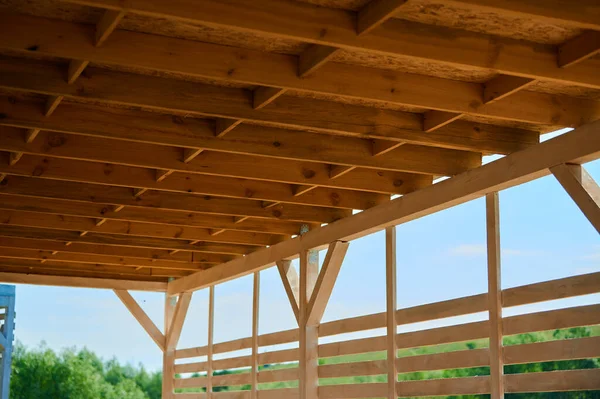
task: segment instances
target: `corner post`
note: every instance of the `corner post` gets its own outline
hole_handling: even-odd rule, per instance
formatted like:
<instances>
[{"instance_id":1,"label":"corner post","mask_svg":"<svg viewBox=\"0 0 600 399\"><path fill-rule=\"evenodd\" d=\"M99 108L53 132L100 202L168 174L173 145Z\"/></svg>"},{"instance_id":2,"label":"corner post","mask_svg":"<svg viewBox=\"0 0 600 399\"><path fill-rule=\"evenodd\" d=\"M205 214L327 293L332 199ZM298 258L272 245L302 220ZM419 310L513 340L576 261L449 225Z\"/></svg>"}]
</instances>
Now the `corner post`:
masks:
<instances>
[{"instance_id":1,"label":"corner post","mask_svg":"<svg viewBox=\"0 0 600 399\"><path fill-rule=\"evenodd\" d=\"M253 297L252 327L252 353L251 357L252 361L252 368L251 399L258 399L258 375L259 371L258 356L259 341L258 343L259 311L260 285L260 272L254 272Z\"/></svg>"},{"instance_id":2,"label":"corner post","mask_svg":"<svg viewBox=\"0 0 600 399\"><path fill-rule=\"evenodd\" d=\"M207 376L206 395L207 399L211 399L213 395L213 386L212 382L213 374L213 352L214 330L214 318L215 296L215 289L214 285L209 287L208 330L207 357Z\"/></svg>"},{"instance_id":3,"label":"corner post","mask_svg":"<svg viewBox=\"0 0 600 399\"><path fill-rule=\"evenodd\" d=\"M174 372L175 350L165 347L165 351L163 353L163 370L162 393L162 399L172 399L174 396ZM177 300L176 296L171 296L165 294L164 325L164 329L165 337L168 336L170 327L171 326L175 310Z\"/></svg>"},{"instance_id":4,"label":"corner post","mask_svg":"<svg viewBox=\"0 0 600 399\"><path fill-rule=\"evenodd\" d=\"M490 334L490 367L491 389L491 399L504 399L504 394L503 368L502 333L501 270L500 241L499 218L499 199L498 192L494 192L486 195L487 250L488 270L488 302Z\"/></svg>"},{"instance_id":5,"label":"corner post","mask_svg":"<svg viewBox=\"0 0 600 399\"><path fill-rule=\"evenodd\" d=\"M317 250L305 250L300 253L300 278L299 309L299 339L300 353L299 370L300 374L299 383L299 387L300 399L314 399L318 398L318 323L309 323L309 311L308 307L311 296L317 280L319 263L318 258L319 255Z\"/></svg>"},{"instance_id":6,"label":"corner post","mask_svg":"<svg viewBox=\"0 0 600 399\"><path fill-rule=\"evenodd\" d=\"M398 374L396 361L397 355L397 341L396 343L397 327L396 313L397 307L397 290L396 253L396 227L392 226L385 229L386 245L386 304L387 338L387 372L388 390L387 399L398 399L397 378Z\"/></svg>"}]
</instances>

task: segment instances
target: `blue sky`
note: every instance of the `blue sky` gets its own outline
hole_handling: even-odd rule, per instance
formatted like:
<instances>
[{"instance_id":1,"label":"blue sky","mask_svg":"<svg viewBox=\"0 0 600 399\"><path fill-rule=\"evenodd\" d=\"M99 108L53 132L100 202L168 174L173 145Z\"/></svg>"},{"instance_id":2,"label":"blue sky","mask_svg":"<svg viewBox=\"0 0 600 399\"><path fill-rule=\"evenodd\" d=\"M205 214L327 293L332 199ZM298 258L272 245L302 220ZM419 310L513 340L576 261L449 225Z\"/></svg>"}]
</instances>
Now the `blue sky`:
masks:
<instances>
[{"instance_id":1,"label":"blue sky","mask_svg":"<svg viewBox=\"0 0 600 399\"><path fill-rule=\"evenodd\" d=\"M503 288L575 275L600 271L600 241L596 232L552 176L500 192L500 202ZM18 285L16 338L28 346L37 346L42 340L53 349L86 346L106 359L116 357L123 362L142 364L149 370L160 370L162 360L160 351L111 291ZM485 245L485 206L483 198L397 227L398 283L398 307L405 307L485 292L487 288ZM324 321L385 311L385 278L384 235L380 232L352 242L324 316ZM216 287L215 343L248 336L251 332L252 275ZM261 273L260 334L296 327L295 322L276 270L272 268ZM206 345L207 307L207 291L195 292L182 335L179 348ZM163 295L152 293L132 293L161 329ZM565 301L570 305L600 302L600 295L594 295ZM600 161L585 166L595 179L600 181ZM546 305L537 305L524 311L542 309Z\"/></svg>"}]
</instances>

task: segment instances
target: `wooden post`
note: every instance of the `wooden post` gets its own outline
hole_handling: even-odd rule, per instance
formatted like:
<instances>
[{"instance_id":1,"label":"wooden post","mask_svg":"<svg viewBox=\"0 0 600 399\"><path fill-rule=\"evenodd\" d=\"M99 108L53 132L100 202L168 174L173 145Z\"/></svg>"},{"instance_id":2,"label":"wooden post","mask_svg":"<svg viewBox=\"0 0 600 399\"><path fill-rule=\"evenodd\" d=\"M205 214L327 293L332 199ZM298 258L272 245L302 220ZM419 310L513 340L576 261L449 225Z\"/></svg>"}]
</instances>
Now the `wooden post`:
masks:
<instances>
[{"instance_id":1,"label":"wooden post","mask_svg":"<svg viewBox=\"0 0 600 399\"><path fill-rule=\"evenodd\" d=\"M386 245L386 297L387 343L387 368L388 390L387 399L398 399L397 386L397 377L398 373L396 364L397 350L396 336L397 334L397 322L396 318L397 302L396 287L397 283L396 264L396 228L393 226L385 229Z\"/></svg>"},{"instance_id":2,"label":"wooden post","mask_svg":"<svg viewBox=\"0 0 600 399\"><path fill-rule=\"evenodd\" d=\"M253 299L252 328L252 368L251 399L258 399L258 346L259 309L260 283L260 272L254 272Z\"/></svg>"},{"instance_id":3,"label":"wooden post","mask_svg":"<svg viewBox=\"0 0 600 399\"><path fill-rule=\"evenodd\" d=\"M499 202L498 193L494 192L486 195L487 248L488 260L488 295L490 338L490 364L491 386L491 399L503 399L504 395L502 345L502 312L501 289L500 242L499 219Z\"/></svg>"},{"instance_id":4,"label":"wooden post","mask_svg":"<svg viewBox=\"0 0 600 399\"><path fill-rule=\"evenodd\" d=\"M172 399L174 396L174 372L175 350L166 348L163 354L163 370L162 393L162 399ZM164 321L164 330L165 336L168 336L176 305L176 296L170 296L166 293L165 298Z\"/></svg>"},{"instance_id":5,"label":"wooden post","mask_svg":"<svg viewBox=\"0 0 600 399\"><path fill-rule=\"evenodd\" d=\"M318 398L318 324L308 324L308 318L309 314L308 309L309 300L312 294L318 275L318 251L314 250L300 252L300 304L299 341L300 351L299 372L300 376L299 381L299 385L300 399L314 399Z\"/></svg>"},{"instance_id":6,"label":"wooden post","mask_svg":"<svg viewBox=\"0 0 600 399\"><path fill-rule=\"evenodd\" d=\"M207 355L207 382L206 389L207 399L211 399L213 387L212 383L213 371L213 352L214 330L214 307L215 299L214 286L210 286L209 291L209 299L208 322L208 332Z\"/></svg>"}]
</instances>

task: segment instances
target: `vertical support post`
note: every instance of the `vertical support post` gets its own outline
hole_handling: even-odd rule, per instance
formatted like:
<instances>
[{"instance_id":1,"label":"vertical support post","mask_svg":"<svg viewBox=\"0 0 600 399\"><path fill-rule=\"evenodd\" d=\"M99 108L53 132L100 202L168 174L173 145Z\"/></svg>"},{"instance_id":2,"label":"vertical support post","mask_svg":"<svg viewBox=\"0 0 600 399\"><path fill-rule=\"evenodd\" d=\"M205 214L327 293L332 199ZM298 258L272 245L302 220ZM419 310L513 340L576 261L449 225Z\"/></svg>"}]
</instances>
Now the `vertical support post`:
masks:
<instances>
[{"instance_id":1,"label":"vertical support post","mask_svg":"<svg viewBox=\"0 0 600 399\"><path fill-rule=\"evenodd\" d=\"M2 359L0 363L1 370L0 381L0 399L9 399L11 370L15 320L15 297L16 293L15 286L3 285L0 288L0 306L5 308L5 315L4 324L1 331L3 344L2 351Z\"/></svg>"},{"instance_id":2,"label":"vertical support post","mask_svg":"<svg viewBox=\"0 0 600 399\"><path fill-rule=\"evenodd\" d=\"M258 366L258 346L259 348L258 339L259 315L260 278L260 272L254 272L253 299L252 328L252 367L251 371L252 375L251 388L251 399L258 399L258 375L259 371Z\"/></svg>"},{"instance_id":3,"label":"vertical support post","mask_svg":"<svg viewBox=\"0 0 600 399\"><path fill-rule=\"evenodd\" d=\"M162 399L172 399L174 396L174 372L175 350L174 348L170 349L166 348L163 354L163 370L162 393ZM164 325L165 338L169 334L169 330L171 326L178 297L165 294Z\"/></svg>"},{"instance_id":4,"label":"vertical support post","mask_svg":"<svg viewBox=\"0 0 600 399\"><path fill-rule=\"evenodd\" d=\"M300 252L300 293L299 298L300 302L299 333L300 358L299 365L299 371L300 399L314 399L318 398L318 324L308 324L308 304L316 283L318 276L318 251L314 250Z\"/></svg>"},{"instance_id":5,"label":"vertical support post","mask_svg":"<svg viewBox=\"0 0 600 399\"><path fill-rule=\"evenodd\" d=\"M385 229L386 245L386 297L387 343L387 370L388 390L387 399L398 399L397 384L397 378L398 374L396 361L397 355L397 344L396 340L397 330L396 310L397 306L397 296L396 247L396 228L393 226Z\"/></svg>"},{"instance_id":6,"label":"vertical support post","mask_svg":"<svg viewBox=\"0 0 600 399\"><path fill-rule=\"evenodd\" d=\"M213 353L214 331L214 318L215 290L214 286L210 286L209 291L209 298L208 321L208 332L207 355L207 380L206 391L207 399L211 399L213 390L212 380L213 376Z\"/></svg>"},{"instance_id":7,"label":"vertical support post","mask_svg":"<svg viewBox=\"0 0 600 399\"><path fill-rule=\"evenodd\" d=\"M501 267L500 244L499 215L499 200L498 193L494 192L486 195L487 250L488 264L488 295L490 338L490 364L491 386L491 399L504 399L504 394L503 372L504 366L502 352L502 312L501 289Z\"/></svg>"}]
</instances>

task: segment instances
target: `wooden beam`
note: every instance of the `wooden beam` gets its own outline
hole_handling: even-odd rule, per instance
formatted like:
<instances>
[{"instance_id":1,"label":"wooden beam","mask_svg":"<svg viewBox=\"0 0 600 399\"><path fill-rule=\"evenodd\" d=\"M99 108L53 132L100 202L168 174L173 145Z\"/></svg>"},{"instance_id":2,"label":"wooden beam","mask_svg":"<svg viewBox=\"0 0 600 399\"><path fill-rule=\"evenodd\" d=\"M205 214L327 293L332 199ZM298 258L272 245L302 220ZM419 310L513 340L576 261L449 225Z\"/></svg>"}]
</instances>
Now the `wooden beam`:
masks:
<instances>
[{"instance_id":1,"label":"wooden beam","mask_svg":"<svg viewBox=\"0 0 600 399\"><path fill-rule=\"evenodd\" d=\"M560 164L550 169L553 174L566 191L596 230L600 233L600 188L591 176L581 165L575 164Z\"/></svg>"},{"instance_id":2,"label":"wooden beam","mask_svg":"<svg viewBox=\"0 0 600 399\"><path fill-rule=\"evenodd\" d=\"M600 52L600 32L596 31L587 31L582 34L559 46L558 51L558 66L562 68L569 67L594 56Z\"/></svg>"},{"instance_id":3,"label":"wooden beam","mask_svg":"<svg viewBox=\"0 0 600 399\"><path fill-rule=\"evenodd\" d=\"M237 119L217 118L215 124L215 137L222 137L233 129L240 124L242 120Z\"/></svg>"},{"instance_id":4,"label":"wooden beam","mask_svg":"<svg viewBox=\"0 0 600 399\"><path fill-rule=\"evenodd\" d=\"M354 99L362 99L502 119L567 126L582 124L596 117L595 102L578 99L561 99L560 104L554 103L555 95L525 92L516 94L510 103L500 106L482 104L480 84L448 80L429 76L387 71L374 75L373 69L328 62L311 79L298 79L296 57L292 55L268 55L263 52L125 31L115 31L115 41L101 48L89 46L89 33L78 24L4 13L0 18L0 49L22 52L40 37L58 31L63 32L62 39L42 45L36 53L51 56L90 60L101 64L108 63L236 82L245 84L294 90ZM276 113L278 124L310 124L328 128L321 118L293 119L289 113L283 114L280 110L292 111L291 102L310 102L316 112L321 108L317 104L329 104L328 109L322 109L319 114L337 117L329 111L334 107L348 109L349 105L284 96L277 101L277 109L257 111L247 106L247 90L210 86L205 84L135 75L113 71L109 75L113 77L123 76L119 83L102 80L104 96L116 102L139 97L148 99L160 93L161 108L195 104L192 108L203 110L207 116L254 120L263 120ZM600 82L593 72L598 65L592 60L575 69L567 70L556 67L556 53L549 45L546 53L537 46L529 47L520 43L516 48L513 42L504 43L500 40L501 54L495 59L500 64L510 64L497 71L504 74L572 83L568 76L561 80L557 75L584 75L582 85L598 89ZM393 46L390 51L405 48L418 57L447 55L462 67L462 59L490 52L489 39L471 40L470 34L463 40L451 40L457 35L455 31L446 32L447 28L431 27L434 32L426 36L421 31L407 34L403 31L398 36L401 46ZM85 95L74 85L67 89L54 84L51 70L42 72L38 81L26 83L48 94L74 96L91 99L102 73L95 67L90 73L96 78L87 80ZM12 70L1 82L28 81L27 64L35 64L39 61L19 61L20 70ZM176 45L179 50L175 55L162 58L143 52L140 48L168 48ZM360 40L378 42L385 47L397 41L370 35ZM452 49L466 41L477 45L466 54L462 46L454 53ZM486 71L491 67L484 57L477 56L476 62ZM189 54L210 54L211 63L203 62ZM229 74L231 64L244 69L244 74ZM236 91L242 99L232 102L225 95ZM346 121L345 129L367 130L364 123L353 127ZM431 47L422 45L425 36L436 41ZM163 82L172 90L156 88L158 82ZM527 69L523 70L522 59L531 59ZM242 58L258 62L240 64ZM531 72L538 66L539 76ZM112 92L118 89L118 99ZM445 48L444 53L433 49ZM25 75L17 80L12 76ZM342 112L347 119L350 112ZM358 39L352 32L352 41ZM510 49L504 57L504 48Z\"/></svg>"},{"instance_id":5,"label":"wooden beam","mask_svg":"<svg viewBox=\"0 0 600 399\"><path fill-rule=\"evenodd\" d=\"M95 44L97 47L102 45L113 31L114 31L119 23L125 15L125 10L106 10L100 21L97 23L96 27Z\"/></svg>"},{"instance_id":6,"label":"wooden beam","mask_svg":"<svg viewBox=\"0 0 600 399\"><path fill-rule=\"evenodd\" d=\"M48 117L52 115L64 98L63 96L49 96L47 100L45 107L44 116Z\"/></svg>"},{"instance_id":7,"label":"wooden beam","mask_svg":"<svg viewBox=\"0 0 600 399\"><path fill-rule=\"evenodd\" d=\"M536 83L534 79L518 77L519 76L500 75L499 76L483 84L484 88L483 99L486 104L497 101L518 91L524 89L534 83Z\"/></svg>"},{"instance_id":8,"label":"wooden beam","mask_svg":"<svg viewBox=\"0 0 600 399\"><path fill-rule=\"evenodd\" d=\"M291 264L291 261L287 260L281 260L276 262L277 266L282 282L285 291L293 311L295 318L299 323L299 279L298 274Z\"/></svg>"},{"instance_id":9,"label":"wooden beam","mask_svg":"<svg viewBox=\"0 0 600 399\"><path fill-rule=\"evenodd\" d=\"M428 133L435 131L461 118L464 114L460 113L456 113L440 111L428 111L424 114L423 121L423 130Z\"/></svg>"},{"instance_id":10,"label":"wooden beam","mask_svg":"<svg viewBox=\"0 0 600 399\"><path fill-rule=\"evenodd\" d=\"M114 291L118 298L119 298L142 327L164 353L165 348L165 337L135 300L127 290L115 290Z\"/></svg>"},{"instance_id":11,"label":"wooden beam","mask_svg":"<svg viewBox=\"0 0 600 399\"><path fill-rule=\"evenodd\" d=\"M307 311L307 323L310 325L316 325L320 324L322 318L336 281L349 245L349 242L336 241L330 244L320 272L319 273L312 295L309 299Z\"/></svg>"},{"instance_id":12,"label":"wooden beam","mask_svg":"<svg viewBox=\"0 0 600 399\"><path fill-rule=\"evenodd\" d=\"M491 399L504 399L504 373L502 327L502 299L501 276L499 209L499 199L498 192L493 192L486 195L487 250L488 272L488 301L490 332L490 365L491 387Z\"/></svg>"},{"instance_id":13,"label":"wooden beam","mask_svg":"<svg viewBox=\"0 0 600 399\"><path fill-rule=\"evenodd\" d=\"M387 338L387 399L398 399L398 393L397 386L398 376L397 355L398 349L396 341L397 339L397 329L398 321L396 320L397 308L397 295L396 290L397 284L396 261L396 227L387 227L385 232L386 246L386 316Z\"/></svg>"},{"instance_id":14,"label":"wooden beam","mask_svg":"<svg viewBox=\"0 0 600 399\"><path fill-rule=\"evenodd\" d=\"M566 81L578 84L598 85L598 79L590 73L597 66L591 66L574 73L567 74L556 68L556 54L552 46L541 47L534 43L516 42L509 38L495 38L496 47L490 49L488 35L461 31L445 27L417 25L412 29L401 21L388 20L385 30L375 30L365 37L357 37L353 13L344 10L324 9L316 5L296 4L292 1L281 2L273 0L263 3L263 12L257 13L242 0L220 4L216 1L207 2L202 13L191 6L172 7L160 4L156 0L127 8L128 12L197 23L202 22L224 27L231 27L272 36L337 47L360 52L370 52L387 55L421 58L434 62L458 65L472 69L485 70L494 69L501 73ZM565 10L592 23L588 29L600 30L597 20L598 10L593 0L584 0L586 4L563 5L559 10ZM534 6L529 5L523 6L512 0L510 6L503 6L501 1L496 0L492 8L509 9L513 7L528 10L535 9L535 13L546 13L543 2L537 1ZM111 0L77 0L80 2L102 4L118 9ZM322 26L327 26L329 31L335 30L335 34L322 35ZM490 57L482 57L481 54L496 55L490 65ZM293 18L294 25L280 23ZM314 24L314 15L319 15L319 24ZM526 66L522 64L522 59L530 59ZM485 0L478 0L479 5L490 2ZM232 68L227 62L223 67ZM557 9L555 15L562 15Z\"/></svg>"},{"instance_id":15,"label":"wooden beam","mask_svg":"<svg viewBox=\"0 0 600 399\"><path fill-rule=\"evenodd\" d=\"M245 257L169 283L169 292L175 293L195 290L214 284L223 282L270 266L281 258L292 259L304 248L321 248L324 244L337 240L347 241L359 238L393 225L398 225L459 204L464 203L487 194L530 181L548 174L548 168L558 164L568 162L581 164L600 157L600 121L580 127L571 132L547 141L532 148L515 153L473 170L394 200L306 233L302 238L287 240L265 250L258 251Z\"/></svg>"},{"instance_id":16,"label":"wooden beam","mask_svg":"<svg viewBox=\"0 0 600 399\"><path fill-rule=\"evenodd\" d=\"M329 177L330 179L334 179L344 175L349 172L350 172L356 168L356 167L352 166L332 165L334 164L330 165L329 166Z\"/></svg>"},{"instance_id":17,"label":"wooden beam","mask_svg":"<svg viewBox=\"0 0 600 399\"><path fill-rule=\"evenodd\" d=\"M192 298L192 293L184 293L180 295L175 308L172 321L166 336L166 347L168 351L175 349L179 340L184 323L188 308Z\"/></svg>"},{"instance_id":18,"label":"wooden beam","mask_svg":"<svg viewBox=\"0 0 600 399\"><path fill-rule=\"evenodd\" d=\"M124 279L122 280L102 278L71 277L65 276L42 275L0 272L0 281L4 283L55 286L84 288L107 289L118 289L142 291L148 291L165 292L167 288L167 282L153 282L129 280Z\"/></svg>"},{"instance_id":19,"label":"wooden beam","mask_svg":"<svg viewBox=\"0 0 600 399\"><path fill-rule=\"evenodd\" d=\"M157 210L198 212L196 213L253 217L314 223L327 223L351 215L351 210L347 209L325 208L316 208L303 205L281 204L274 208L262 209L255 200L219 198L206 198L201 203L196 195L185 195L181 194L148 192L140 197L131 195L129 190L125 188L111 188L80 183L54 181L43 179L35 179L34 185L31 178L12 176L5 184L0 187L0 194L22 195L32 197L77 201L89 203L122 205L141 208L153 208ZM76 190L87 190L86 192Z\"/></svg>"},{"instance_id":20,"label":"wooden beam","mask_svg":"<svg viewBox=\"0 0 600 399\"><path fill-rule=\"evenodd\" d=\"M5 226L37 227L49 229L72 231L86 231L90 233L96 233L113 234L126 237L141 237L164 238L210 242L216 242L236 244L265 245L271 245L281 241L286 237L276 236L265 233L234 231L223 231L219 238L209 229L194 228L171 225L155 225L146 223L114 221L106 225L107 218L92 220L85 218L48 214L46 213L8 210L3 213ZM5 209L10 207L0 204L0 209Z\"/></svg>"},{"instance_id":21,"label":"wooden beam","mask_svg":"<svg viewBox=\"0 0 600 399\"><path fill-rule=\"evenodd\" d=\"M279 88L275 87L267 87L261 86L254 90L253 95L253 109L257 110L262 108L269 104L285 93L286 89Z\"/></svg>"},{"instance_id":22,"label":"wooden beam","mask_svg":"<svg viewBox=\"0 0 600 399\"><path fill-rule=\"evenodd\" d=\"M166 349L163 353L162 394L162 399L174 399L174 374L175 352L174 348L170 349L166 345ZM171 325L173 324L173 320L176 307L177 299L175 296L170 296L165 294L164 319L164 333L165 337L169 336Z\"/></svg>"},{"instance_id":23,"label":"wooden beam","mask_svg":"<svg viewBox=\"0 0 600 399\"><path fill-rule=\"evenodd\" d=\"M368 33L395 15L406 2L406 0L371 0L358 12L357 23L357 31L358 35L362 35Z\"/></svg>"},{"instance_id":24,"label":"wooden beam","mask_svg":"<svg viewBox=\"0 0 600 399\"><path fill-rule=\"evenodd\" d=\"M351 209L364 209L389 200L389 194L323 187L319 187L303 197L294 196L287 183L271 182L195 174L176 173L168 181L156 182L156 176L144 169L120 165L111 165L109 174L104 173L108 167L104 164L75 160L26 155L17 165L8 166L8 156L0 154L0 172L16 176L34 176L42 171L41 178L112 186L129 187L135 185L160 192L193 194L199 196L203 195L277 202ZM372 189L380 185L382 190L387 186L392 193L407 193L431 184L431 176L410 174L399 172L378 173L372 170L365 170L346 177L346 182L357 180L362 181L379 178L383 182L369 185ZM322 173L330 173L325 167ZM216 227L214 223L205 227ZM323 181L328 177L322 176ZM298 233L293 230L291 234ZM97 217L102 215L91 215ZM320 167L317 173L321 172Z\"/></svg>"},{"instance_id":25,"label":"wooden beam","mask_svg":"<svg viewBox=\"0 0 600 399\"><path fill-rule=\"evenodd\" d=\"M165 113L187 112L191 115L247 120L259 124L270 124L270 128L246 124L235 129L236 137L244 137L243 131L253 135L269 135L275 132L290 135L295 133L273 127L330 133L339 136L400 141L414 144L475 151L495 151L508 154L516 149L510 142L520 142L518 133L524 130L464 122L458 127L450 126L431 135L423 135L421 115L398 111L382 110L374 114L371 107L353 105L289 96L281 97L277 107L267 107L259 112L239 104L247 100L247 93L239 89L222 88L190 82L183 85L178 81L107 71L95 68L91 70L95 78L107 82L102 87L94 80L86 80L86 96L72 86L61 82L58 68L41 62L24 61L19 64L0 58L0 86L12 89L68 96L84 102L94 101L110 104L116 103L155 109ZM118 130L119 134L109 134L114 138L144 142L156 142L157 138L168 136L170 145L193 148L217 149L226 142L214 137L214 125L209 121L199 121L195 118L176 119L181 123L173 124L173 117L143 111L125 110L87 105L73 104L50 120L42 120L37 106L27 102L13 104L0 102L1 112L8 115L1 122L6 125L13 116L12 126L23 126L25 121L35 121L35 126L26 126L58 131L98 135L98 124L110 117L124 123L105 126L110 131ZM552 97L543 100L544 115L534 122L530 117L538 112L530 107L537 101L531 97L537 93L521 92L513 96L509 105L516 104L527 113L523 121L536 123L576 125L595 117L595 103L566 98L560 99L561 109L554 109ZM290 151L285 145L275 146L272 140L265 149L278 153ZM180 92L182 96L156 97L157 92ZM126 100L122 98L123 91L113 90L113 86L120 86L125 90L133 90ZM39 83L27 78L30 74L41 75ZM528 98L521 104L515 97L522 93ZM475 88L477 99L481 102L481 88ZM77 124L66 116L78 114ZM500 130L506 137L501 140L496 136ZM555 112L555 118L547 118L547 112ZM141 130L143 126L154 134L150 135ZM164 133L157 136L156 131L159 126ZM476 136L472 129L476 127L480 133ZM515 137L509 140L510 132L514 132ZM239 152L228 148L227 152ZM267 129L261 134L260 129Z\"/></svg>"},{"instance_id":26,"label":"wooden beam","mask_svg":"<svg viewBox=\"0 0 600 399\"><path fill-rule=\"evenodd\" d=\"M71 60L69 64L67 75L67 84L73 84L83 72L89 63L89 61L83 60ZM54 96L57 97L64 97L62 96Z\"/></svg>"},{"instance_id":27,"label":"wooden beam","mask_svg":"<svg viewBox=\"0 0 600 399\"><path fill-rule=\"evenodd\" d=\"M259 349L259 309L260 287L260 272L256 272L254 275L253 285L252 320L252 343L251 366L251 371L252 375L251 380L251 399L258 399L259 395L258 391L259 375L258 351Z\"/></svg>"},{"instance_id":28,"label":"wooden beam","mask_svg":"<svg viewBox=\"0 0 600 399\"><path fill-rule=\"evenodd\" d=\"M174 251L203 252L228 255L244 255L260 248L262 246L243 245L216 243L205 243L193 245L184 240L174 240L147 238L138 237L134 238L130 237L124 238L96 233L89 233L82 236L77 232L7 226L0 226L0 235L6 237L17 237L41 240L60 241L67 243L89 244L115 246L128 246L134 248L153 248ZM64 244L68 246L72 244Z\"/></svg>"},{"instance_id":29,"label":"wooden beam","mask_svg":"<svg viewBox=\"0 0 600 399\"><path fill-rule=\"evenodd\" d=\"M300 54L298 61L298 77L303 78L311 74L333 57L338 50L338 48L313 44Z\"/></svg>"},{"instance_id":30,"label":"wooden beam","mask_svg":"<svg viewBox=\"0 0 600 399\"><path fill-rule=\"evenodd\" d=\"M183 148L182 151L182 162L186 164L190 162L200 154L202 153L203 149L201 148Z\"/></svg>"},{"instance_id":31,"label":"wooden beam","mask_svg":"<svg viewBox=\"0 0 600 399\"><path fill-rule=\"evenodd\" d=\"M300 353L299 360L299 399L312 399L318 397L318 324L310 323L309 316L309 300L313 294L319 270L318 251L314 250L304 250L300 255L300 280L299 303L299 349Z\"/></svg>"},{"instance_id":32,"label":"wooden beam","mask_svg":"<svg viewBox=\"0 0 600 399\"><path fill-rule=\"evenodd\" d=\"M213 384L212 380L213 376L213 355L214 333L214 319L215 297L215 287L211 286L209 289L208 314L207 355L207 382L206 389L207 399L212 399L213 395Z\"/></svg>"},{"instance_id":33,"label":"wooden beam","mask_svg":"<svg viewBox=\"0 0 600 399\"><path fill-rule=\"evenodd\" d=\"M218 215L192 214L188 214L176 211L163 211L159 212L150 209L130 207L120 212L115 212L104 204L84 203L78 203L70 201L47 199L40 201L34 197L1 195L0 209L31 212L44 213L55 215L82 217L93 219L101 217L106 218L114 222L96 231L109 231L127 233L127 222L139 222L147 224L146 229L162 229L171 230L175 224L184 237L193 237L191 233L198 228L203 229L222 229L255 232L267 232L287 236L298 234L303 223L295 222L251 218L240 224L227 215ZM90 228L94 229L89 222Z\"/></svg>"},{"instance_id":34,"label":"wooden beam","mask_svg":"<svg viewBox=\"0 0 600 399\"><path fill-rule=\"evenodd\" d=\"M372 156L379 156L387 153L399 147L405 143L401 142L393 141L379 140L372 140Z\"/></svg>"}]
</instances>

